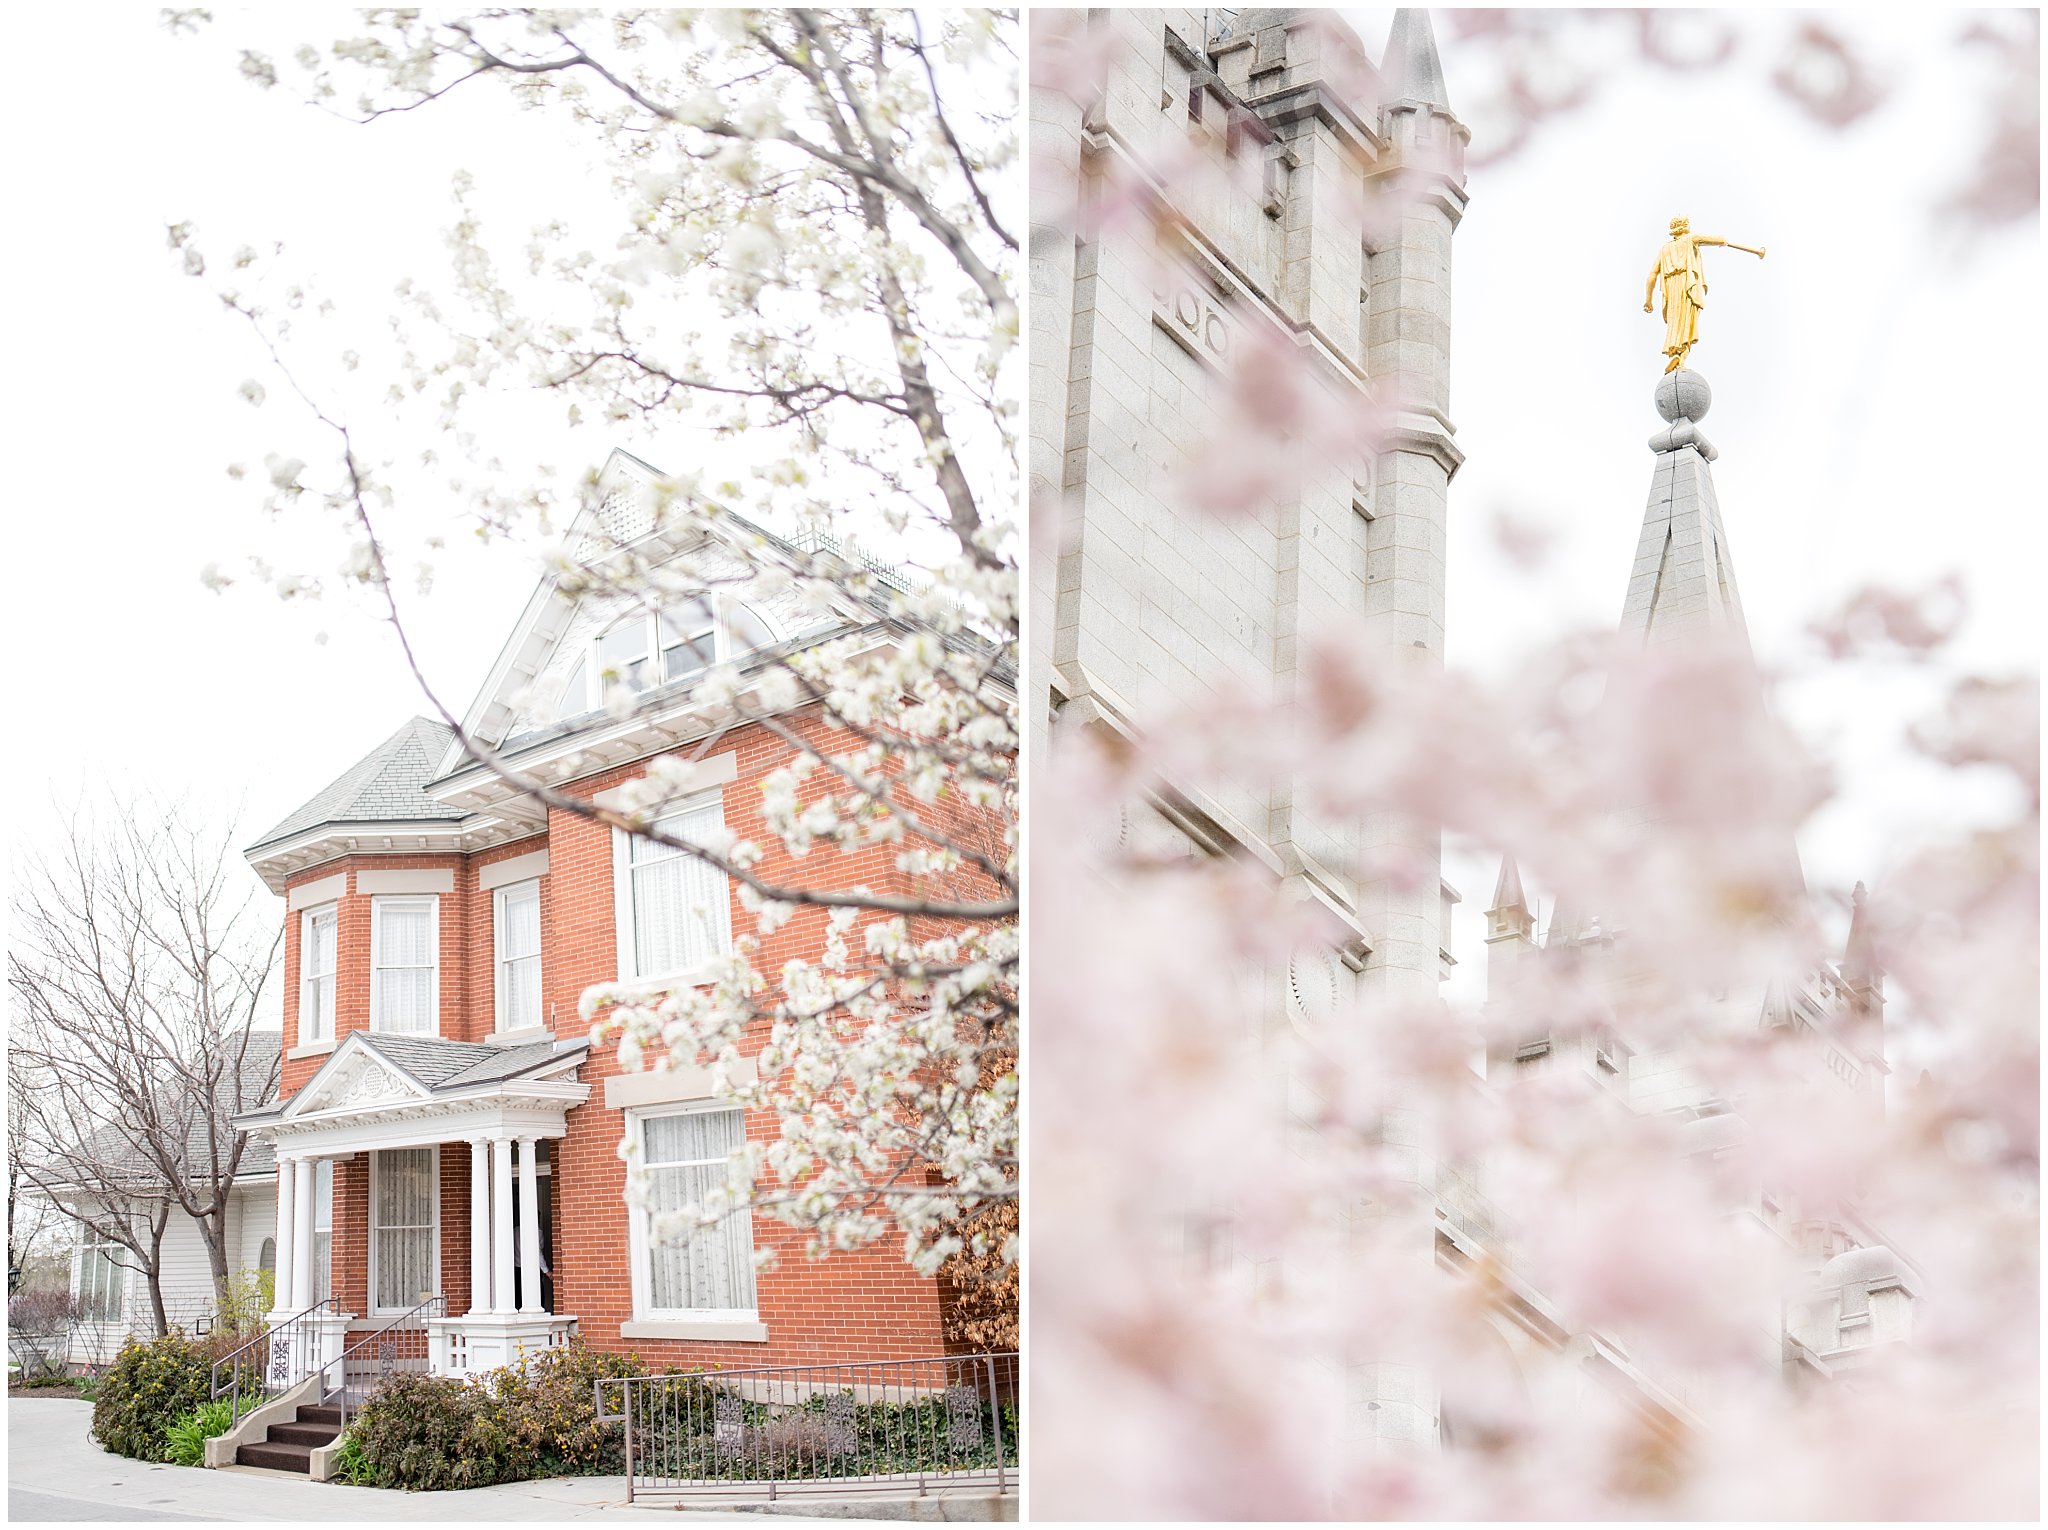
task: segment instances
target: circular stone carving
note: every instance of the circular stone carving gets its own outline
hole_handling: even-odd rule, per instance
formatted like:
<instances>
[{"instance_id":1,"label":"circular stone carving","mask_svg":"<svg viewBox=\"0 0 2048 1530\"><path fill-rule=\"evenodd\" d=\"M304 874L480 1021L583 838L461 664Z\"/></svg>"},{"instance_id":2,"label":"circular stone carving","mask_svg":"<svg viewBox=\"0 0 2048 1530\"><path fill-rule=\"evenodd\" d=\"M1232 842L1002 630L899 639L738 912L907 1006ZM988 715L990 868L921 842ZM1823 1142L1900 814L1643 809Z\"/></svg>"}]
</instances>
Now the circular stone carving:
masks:
<instances>
[{"instance_id":1,"label":"circular stone carving","mask_svg":"<svg viewBox=\"0 0 2048 1530\"><path fill-rule=\"evenodd\" d=\"M1704 378L1696 372L1684 369L1661 377L1655 391L1655 405L1660 416L1669 423L1682 418L1697 422L1708 412L1711 404L1711 392Z\"/></svg>"}]
</instances>

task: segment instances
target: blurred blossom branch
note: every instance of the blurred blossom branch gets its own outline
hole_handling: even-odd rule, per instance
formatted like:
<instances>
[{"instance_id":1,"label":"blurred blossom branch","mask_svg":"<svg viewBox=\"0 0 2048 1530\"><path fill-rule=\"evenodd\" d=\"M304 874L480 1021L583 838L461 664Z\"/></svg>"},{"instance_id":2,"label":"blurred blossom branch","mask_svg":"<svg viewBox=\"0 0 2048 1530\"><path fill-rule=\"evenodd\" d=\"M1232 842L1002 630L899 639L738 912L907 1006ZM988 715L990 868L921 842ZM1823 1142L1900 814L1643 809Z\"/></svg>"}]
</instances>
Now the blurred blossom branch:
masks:
<instances>
[{"instance_id":1,"label":"blurred blossom branch","mask_svg":"<svg viewBox=\"0 0 2048 1530\"><path fill-rule=\"evenodd\" d=\"M1765 674L1733 621L1690 642L1583 636L1535 648L1495 682L1444 668L1428 601L1443 547L1426 511L1455 461L1428 427L1444 381L1429 354L1462 180L1449 116L1411 20L1388 43L1375 159L1343 136L1341 118L1268 143L1247 115L1285 116L1338 65L1289 12L1228 13L1201 39L1104 11L1034 29L1035 126L1072 151L1034 169L1034 292L1073 305L1047 351L1064 431L1034 466L1035 555L1060 604L1033 690L1053 714L1049 748L1032 762L1031 902L1034 1099L1034 1512L1047 1518L1690 1519L2029 1517L2037 1509L2039 704L2032 675L1971 675L1955 657L1969 612L1959 585L1864 590L1813 625L1809 648ZM1843 685L1905 664L1944 689L1933 717L1897 719L1901 741L1961 793L1966 771L2009 787L1972 828L1896 844L1872 824L1867 883L1808 886L1795 836L1837 798L1844 762L1800 743L1772 712L1778 688ZM1732 69L1756 55L1722 16L1459 12L1450 23L1503 62L1474 150L1506 155L1603 84L1608 68L1566 36L1601 30L1663 68ZM1503 862L1487 920L1487 998L1447 1002L1438 986L1438 834ZM1800 19L1789 91L1831 128L1883 107L1883 85L1835 28ZM1512 556L1534 562L1541 528L1510 520L1500 533ZM1319 270L1326 259L1343 304L1317 308Z\"/></svg>"}]
</instances>

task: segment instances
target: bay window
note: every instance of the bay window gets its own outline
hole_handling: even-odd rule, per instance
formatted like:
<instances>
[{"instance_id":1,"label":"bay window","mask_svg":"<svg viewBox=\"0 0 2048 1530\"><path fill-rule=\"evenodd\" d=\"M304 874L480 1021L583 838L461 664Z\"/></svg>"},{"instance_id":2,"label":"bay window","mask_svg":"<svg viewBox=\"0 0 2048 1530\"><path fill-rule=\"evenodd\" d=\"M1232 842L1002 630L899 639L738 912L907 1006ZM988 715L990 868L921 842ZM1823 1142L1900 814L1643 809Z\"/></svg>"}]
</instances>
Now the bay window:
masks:
<instances>
[{"instance_id":1,"label":"bay window","mask_svg":"<svg viewBox=\"0 0 2048 1530\"><path fill-rule=\"evenodd\" d=\"M433 1034L438 1028L438 899L430 895L373 898L371 1030Z\"/></svg>"},{"instance_id":2,"label":"bay window","mask_svg":"<svg viewBox=\"0 0 2048 1530\"><path fill-rule=\"evenodd\" d=\"M298 1032L299 1045L333 1039L337 942L337 906L332 904L306 910L302 916L300 950L301 985Z\"/></svg>"}]
</instances>

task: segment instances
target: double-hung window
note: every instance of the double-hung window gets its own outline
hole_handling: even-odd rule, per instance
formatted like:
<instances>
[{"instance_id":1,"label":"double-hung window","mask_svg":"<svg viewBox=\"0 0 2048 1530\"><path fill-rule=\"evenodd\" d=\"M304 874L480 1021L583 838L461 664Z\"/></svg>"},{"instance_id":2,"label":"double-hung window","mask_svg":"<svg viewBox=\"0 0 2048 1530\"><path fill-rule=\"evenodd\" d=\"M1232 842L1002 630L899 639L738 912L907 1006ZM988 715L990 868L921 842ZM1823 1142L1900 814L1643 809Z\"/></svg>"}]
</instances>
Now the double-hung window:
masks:
<instances>
[{"instance_id":1,"label":"double-hung window","mask_svg":"<svg viewBox=\"0 0 2048 1530\"><path fill-rule=\"evenodd\" d=\"M378 1151L371 1154L371 1224L372 1309L393 1313L411 1308L438 1288L436 1227L438 1195L438 1149L429 1147Z\"/></svg>"},{"instance_id":2,"label":"double-hung window","mask_svg":"<svg viewBox=\"0 0 2048 1530\"><path fill-rule=\"evenodd\" d=\"M337 905L330 904L306 910L302 916L300 948L301 981L298 1038L301 1045L333 1038L337 941Z\"/></svg>"},{"instance_id":3,"label":"double-hung window","mask_svg":"<svg viewBox=\"0 0 2048 1530\"><path fill-rule=\"evenodd\" d=\"M373 898L371 1030L394 1032L434 1033L438 1028L438 899L430 895Z\"/></svg>"},{"instance_id":4,"label":"double-hung window","mask_svg":"<svg viewBox=\"0 0 2048 1530\"><path fill-rule=\"evenodd\" d=\"M515 1031L542 1025L541 1000L540 882L536 879L500 887L494 893L496 1028L500 1031Z\"/></svg>"},{"instance_id":5,"label":"double-hung window","mask_svg":"<svg viewBox=\"0 0 2048 1530\"><path fill-rule=\"evenodd\" d=\"M127 1269L121 1261L122 1246L88 1231L80 1243L77 1294L82 1307L81 1318L87 1322L118 1323L123 1316Z\"/></svg>"},{"instance_id":6,"label":"double-hung window","mask_svg":"<svg viewBox=\"0 0 2048 1530\"><path fill-rule=\"evenodd\" d=\"M644 837L615 831L615 874L621 980L685 978L728 950L730 942L729 886L724 874L684 850ZM709 843L723 827L722 801L715 797L686 806L656 821L655 828L685 842Z\"/></svg>"},{"instance_id":7,"label":"double-hung window","mask_svg":"<svg viewBox=\"0 0 2048 1530\"><path fill-rule=\"evenodd\" d=\"M711 1317L747 1321L758 1316L750 1212L736 1210L711 1226L690 1229L667 1241L655 1242L655 1218L701 1203L709 1191L727 1184L727 1159L744 1146L744 1113L736 1108L695 1108L635 1114L632 1127L648 1182L648 1204L633 1209L633 1285L637 1315L655 1320Z\"/></svg>"}]
</instances>

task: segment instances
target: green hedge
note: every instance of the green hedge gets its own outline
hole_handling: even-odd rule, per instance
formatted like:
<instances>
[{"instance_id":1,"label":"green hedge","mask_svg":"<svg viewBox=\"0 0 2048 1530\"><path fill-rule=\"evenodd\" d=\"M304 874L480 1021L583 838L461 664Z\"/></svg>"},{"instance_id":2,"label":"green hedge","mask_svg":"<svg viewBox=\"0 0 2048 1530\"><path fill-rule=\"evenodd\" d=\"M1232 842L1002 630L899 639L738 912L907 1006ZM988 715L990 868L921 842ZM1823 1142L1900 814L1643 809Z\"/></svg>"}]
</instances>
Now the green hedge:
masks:
<instances>
[{"instance_id":1,"label":"green hedge","mask_svg":"<svg viewBox=\"0 0 2048 1530\"><path fill-rule=\"evenodd\" d=\"M149 1342L131 1339L99 1378L91 1434L107 1451L140 1460L160 1462L171 1460L169 1435L172 1427L209 1401L211 1368L217 1346L196 1341L177 1330Z\"/></svg>"}]
</instances>

